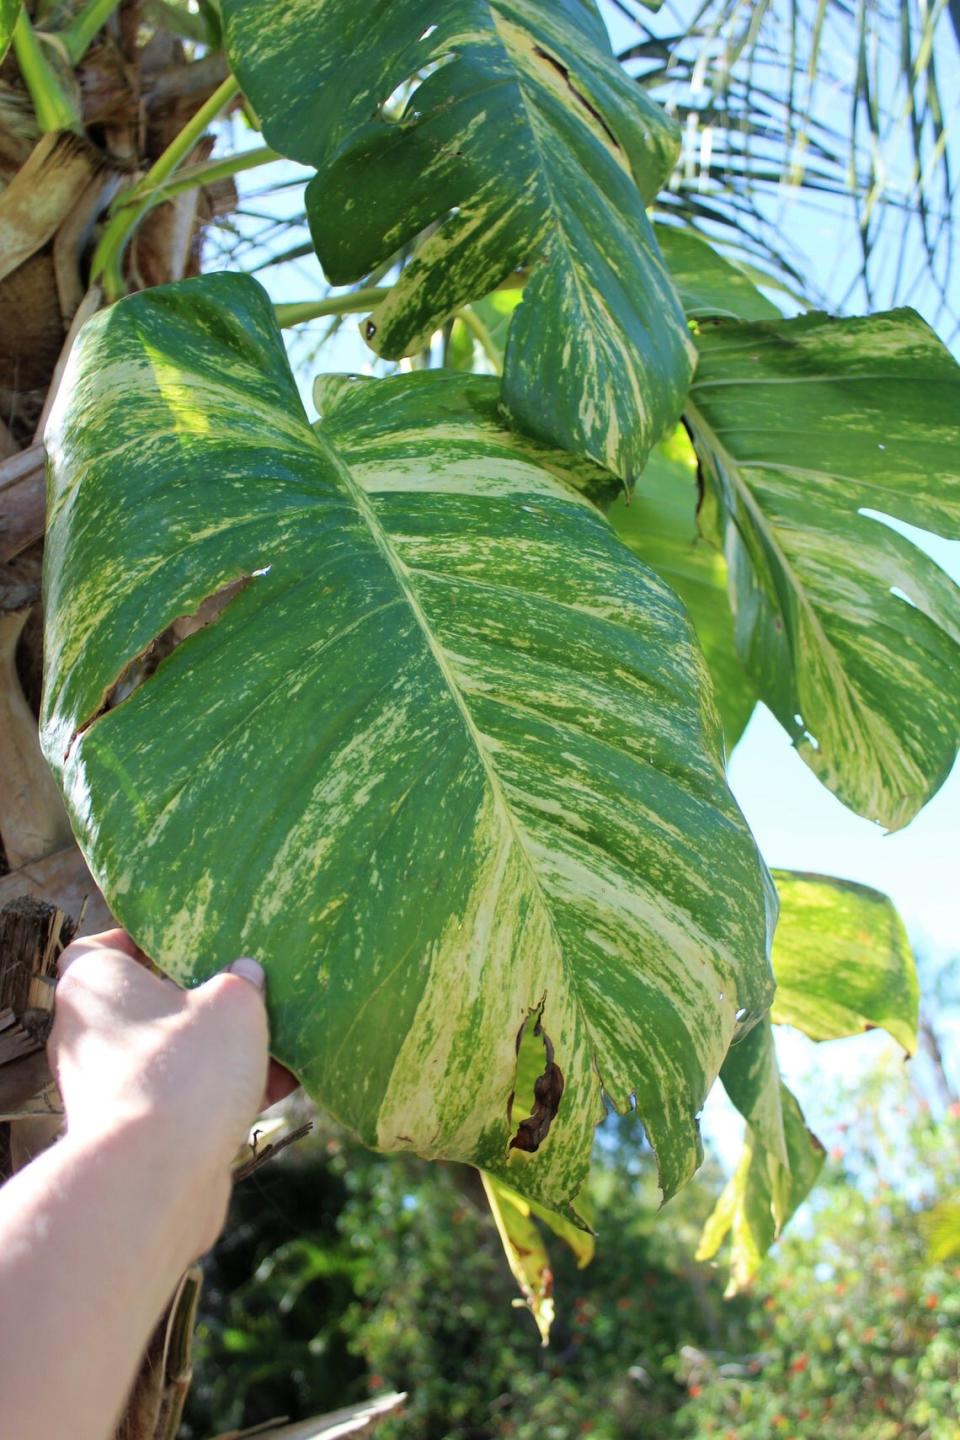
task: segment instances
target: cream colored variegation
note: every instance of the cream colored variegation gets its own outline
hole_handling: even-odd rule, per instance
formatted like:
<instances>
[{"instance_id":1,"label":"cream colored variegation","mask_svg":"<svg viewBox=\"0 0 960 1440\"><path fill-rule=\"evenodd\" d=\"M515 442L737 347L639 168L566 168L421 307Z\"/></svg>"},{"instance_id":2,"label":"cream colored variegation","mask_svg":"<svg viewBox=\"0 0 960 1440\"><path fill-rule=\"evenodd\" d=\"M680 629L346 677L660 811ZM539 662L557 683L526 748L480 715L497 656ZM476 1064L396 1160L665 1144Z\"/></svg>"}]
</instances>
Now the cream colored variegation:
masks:
<instances>
[{"instance_id":1,"label":"cream colored variegation","mask_svg":"<svg viewBox=\"0 0 960 1440\"><path fill-rule=\"evenodd\" d=\"M720 1074L725 1089L747 1122L741 1159L704 1226L695 1258L712 1260L729 1234L730 1243L728 1296L747 1288L768 1250L814 1185L824 1162L823 1146L806 1126L798 1102L780 1078L770 1021L765 1018L745 1038L731 1048Z\"/></svg>"},{"instance_id":2,"label":"cream colored variegation","mask_svg":"<svg viewBox=\"0 0 960 1440\"><path fill-rule=\"evenodd\" d=\"M765 701L785 726L806 763L852 809L893 829L906 825L944 781L956 757L960 718L960 592L938 565L900 532L902 522L950 539L960 536L960 451L956 421L960 410L960 368L918 314L905 310L859 319L834 319L818 314L762 323L706 322L698 329L699 367L686 412L709 485L702 521L714 514L726 546L738 648Z\"/></svg>"},{"instance_id":3,"label":"cream colored variegation","mask_svg":"<svg viewBox=\"0 0 960 1440\"><path fill-rule=\"evenodd\" d=\"M700 1155L696 1116L743 1013L770 1004L768 879L724 780L719 725L693 636L676 596L619 542L587 495L610 479L502 429L494 378L430 374L320 387L324 416L314 431L305 420L265 295L251 279L222 275L143 293L98 316L81 335L48 436L52 462L46 580L48 636L43 738L86 855L116 914L148 952L180 980L197 981L240 952L266 964L275 1050L323 1104L374 1146L474 1162L525 1196L570 1214L604 1103L640 1109L668 1194L690 1174ZM522 1030L538 1039L549 1104L526 1093L516 1054Z\"/></svg>"},{"instance_id":4,"label":"cream colored variegation","mask_svg":"<svg viewBox=\"0 0 960 1440\"><path fill-rule=\"evenodd\" d=\"M389 357L415 353L463 303L486 296L518 267L533 271L506 346L502 396L505 408L523 429L547 441L590 456L632 483L654 444L677 418L692 370L693 352L684 316L644 208L667 180L680 149L677 126L618 65L594 0L451 0L426 7L422 0L398 0L372 8L345 0L223 0L228 53L272 147L318 170L307 190L307 210L317 254L333 283L352 283L401 254L405 262L393 287L360 328L371 347Z\"/></svg>"},{"instance_id":5,"label":"cream colored variegation","mask_svg":"<svg viewBox=\"0 0 960 1440\"><path fill-rule=\"evenodd\" d=\"M880 1025L911 1054L916 1044L918 997L917 971L902 922L889 898L867 887L823 875L774 871L781 909L772 952L777 989L771 1015L775 1022L792 1025L815 1040L839 1039ZM721 1070L722 1084L748 1123L741 1161L703 1229L698 1257L711 1259L730 1233L730 1294L748 1286L768 1249L815 1182L823 1162L823 1148L806 1127L796 1100L780 1080L771 1025L765 1019L742 1041L732 1047Z\"/></svg>"},{"instance_id":6,"label":"cream colored variegation","mask_svg":"<svg viewBox=\"0 0 960 1440\"><path fill-rule=\"evenodd\" d=\"M778 986L771 1018L776 1022L791 1025L817 1041L847 1037L875 1028L884 1028L910 1056L916 1050L919 1006L919 984L915 961L903 921L888 896L864 885L817 874L776 871L774 877L781 903L774 948L774 967Z\"/></svg>"}]
</instances>

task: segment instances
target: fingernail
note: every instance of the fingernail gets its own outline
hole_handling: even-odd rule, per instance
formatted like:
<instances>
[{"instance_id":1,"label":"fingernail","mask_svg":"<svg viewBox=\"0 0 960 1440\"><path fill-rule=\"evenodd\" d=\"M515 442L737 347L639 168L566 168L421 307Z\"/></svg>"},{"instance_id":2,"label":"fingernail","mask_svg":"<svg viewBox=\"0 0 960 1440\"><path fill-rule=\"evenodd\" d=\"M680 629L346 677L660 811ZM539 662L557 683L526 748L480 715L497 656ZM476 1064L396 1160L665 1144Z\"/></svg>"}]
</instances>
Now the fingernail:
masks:
<instances>
[{"instance_id":1,"label":"fingernail","mask_svg":"<svg viewBox=\"0 0 960 1440\"><path fill-rule=\"evenodd\" d=\"M266 987L266 977L263 968L255 959L248 957L241 957L231 963L227 968L228 972L239 976L252 984L263 993Z\"/></svg>"}]
</instances>

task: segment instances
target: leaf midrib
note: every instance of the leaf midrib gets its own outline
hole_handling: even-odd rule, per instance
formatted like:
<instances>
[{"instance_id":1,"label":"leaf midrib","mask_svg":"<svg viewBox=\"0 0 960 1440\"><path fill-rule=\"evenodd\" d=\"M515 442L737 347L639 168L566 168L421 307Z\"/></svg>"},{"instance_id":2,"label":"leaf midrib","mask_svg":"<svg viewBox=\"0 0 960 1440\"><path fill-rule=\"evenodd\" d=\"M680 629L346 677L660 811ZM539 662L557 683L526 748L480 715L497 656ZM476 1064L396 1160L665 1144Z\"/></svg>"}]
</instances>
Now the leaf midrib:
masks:
<instances>
[{"instance_id":1,"label":"leaf midrib","mask_svg":"<svg viewBox=\"0 0 960 1440\"><path fill-rule=\"evenodd\" d=\"M740 499L757 529L766 537L800 603L816 631L844 690L850 697L868 729L874 730L873 713L865 704L853 684L849 681L832 642L824 629L813 602L782 547L775 530L740 474L741 463L725 446L693 400L693 389L684 408L695 430L699 430L723 465Z\"/></svg>"},{"instance_id":2,"label":"leaf midrib","mask_svg":"<svg viewBox=\"0 0 960 1440\"><path fill-rule=\"evenodd\" d=\"M588 1034L592 1032L567 961L566 955L549 900L528 848L524 831L512 812L503 784L491 762L479 730L449 662L434 634L410 579L410 571L393 547L390 537L366 494L354 479L349 467L326 441L311 430L311 437L318 447L332 456L349 494L408 605L447 688L458 709L491 791L521 855L533 886L540 899L550 932L554 940L558 960L565 975Z\"/></svg>"}]
</instances>

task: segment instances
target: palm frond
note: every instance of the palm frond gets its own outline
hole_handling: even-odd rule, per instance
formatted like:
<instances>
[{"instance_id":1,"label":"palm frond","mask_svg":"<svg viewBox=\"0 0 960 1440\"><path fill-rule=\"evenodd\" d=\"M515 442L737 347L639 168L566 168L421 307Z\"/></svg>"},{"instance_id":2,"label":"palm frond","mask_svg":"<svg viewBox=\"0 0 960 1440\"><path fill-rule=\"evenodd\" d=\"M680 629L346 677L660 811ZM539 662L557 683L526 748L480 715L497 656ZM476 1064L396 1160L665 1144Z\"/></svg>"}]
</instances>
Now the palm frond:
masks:
<instances>
[{"instance_id":1,"label":"palm frond","mask_svg":"<svg viewBox=\"0 0 960 1440\"><path fill-rule=\"evenodd\" d=\"M854 264L845 244L842 273L830 275L845 304L873 307L924 297L926 310L951 323L956 299L949 292L956 202L953 172L960 102L941 85L940 73L956 63L956 44L960 34L960 0L722 0L671 0L654 16L631 0L615 6L618 16L628 17L636 38L621 47L619 56L632 75L676 115L685 138L669 208L727 243L749 244L780 270L785 229L797 238L802 216L809 236L823 221L823 212L808 207L812 197L847 225L856 252ZM823 299L822 263L808 253L805 266L810 300ZM704 226L703 203L723 216Z\"/></svg>"}]
</instances>

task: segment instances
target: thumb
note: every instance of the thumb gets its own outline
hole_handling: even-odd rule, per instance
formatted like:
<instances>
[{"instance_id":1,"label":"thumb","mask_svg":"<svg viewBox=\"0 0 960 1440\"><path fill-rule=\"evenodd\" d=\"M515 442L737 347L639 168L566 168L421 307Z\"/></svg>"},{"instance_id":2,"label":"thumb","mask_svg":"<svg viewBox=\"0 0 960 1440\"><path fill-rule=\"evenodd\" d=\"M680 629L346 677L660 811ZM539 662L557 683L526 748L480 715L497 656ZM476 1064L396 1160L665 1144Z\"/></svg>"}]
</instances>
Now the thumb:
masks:
<instances>
[{"instance_id":1,"label":"thumb","mask_svg":"<svg viewBox=\"0 0 960 1440\"><path fill-rule=\"evenodd\" d=\"M263 995L266 990L266 975L260 963L251 957L240 957L227 966L223 973L234 974L251 984Z\"/></svg>"}]
</instances>

